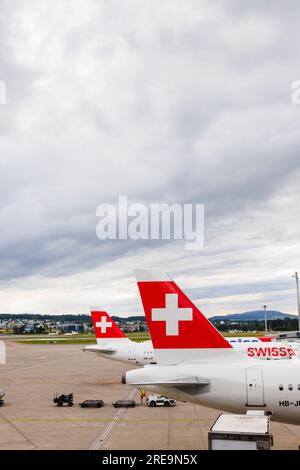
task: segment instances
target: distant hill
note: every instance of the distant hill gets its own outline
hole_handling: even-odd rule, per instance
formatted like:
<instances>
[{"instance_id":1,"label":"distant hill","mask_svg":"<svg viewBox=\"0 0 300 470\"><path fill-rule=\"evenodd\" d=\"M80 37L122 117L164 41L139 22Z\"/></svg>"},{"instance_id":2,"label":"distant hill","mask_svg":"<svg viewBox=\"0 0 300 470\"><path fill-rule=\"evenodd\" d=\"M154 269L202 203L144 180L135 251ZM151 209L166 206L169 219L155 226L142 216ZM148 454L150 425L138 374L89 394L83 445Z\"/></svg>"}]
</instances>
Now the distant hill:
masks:
<instances>
[{"instance_id":1,"label":"distant hill","mask_svg":"<svg viewBox=\"0 0 300 470\"><path fill-rule=\"evenodd\" d=\"M27 314L29 313L18 314L0 313L0 321L12 319L27 320L35 320L39 321L48 320L65 322L84 322L91 323L91 318L89 314L64 314L60 315L40 314ZM208 319L213 322L224 321L235 321L239 322L260 321L264 320L264 310L258 310L256 311L252 311L234 314L230 314L222 316L213 316ZM268 310L267 315L268 320L275 320L277 319L282 320L286 318L293 319L297 319L297 316L276 311ZM113 319L121 324L129 321L135 322L140 321L145 322L145 315L139 316L130 316L126 317L112 316Z\"/></svg>"},{"instance_id":2,"label":"distant hill","mask_svg":"<svg viewBox=\"0 0 300 470\"><path fill-rule=\"evenodd\" d=\"M260 321L264 320L264 310L257 310L255 311L250 311L241 313L224 315L225 316L214 316L209 318L211 322L224 321L235 321L239 322L244 321L244 322L255 321ZM267 310L267 319L270 320L278 320L276 319L282 320L286 318L293 319L297 319L297 316L290 314L284 313L279 311Z\"/></svg>"}]
</instances>

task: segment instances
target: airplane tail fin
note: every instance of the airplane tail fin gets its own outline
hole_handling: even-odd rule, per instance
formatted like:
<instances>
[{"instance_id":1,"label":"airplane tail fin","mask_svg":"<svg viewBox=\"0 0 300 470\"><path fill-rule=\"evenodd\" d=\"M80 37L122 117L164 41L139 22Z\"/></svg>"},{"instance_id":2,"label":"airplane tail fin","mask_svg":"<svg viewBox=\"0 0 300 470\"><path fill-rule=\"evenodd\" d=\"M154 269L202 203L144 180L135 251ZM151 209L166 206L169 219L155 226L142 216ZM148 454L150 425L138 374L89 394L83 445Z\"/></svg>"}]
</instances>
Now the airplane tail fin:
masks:
<instances>
[{"instance_id":1,"label":"airplane tail fin","mask_svg":"<svg viewBox=\"0 0 300 470\"><path fill-rule=\"evenodd\" d=\"M123 333L119 327L110 316L107 312L94 309L91 309L91 315L95 334L98 344L103 344L109 342L113 340L128 339L124 333Z\"/></svg>"},{"instance_id":2,"label":"airplane tail fin","mask_svg":"<svg viewBox=\"0 0 300 470\"><path fill-rule=\"evenodd\" d=\"M177 364L184 361L213 359L222 361L240 359L240 354L236 352L228 342L166 273L155 270L136 270L137 281L142 301L158 364Z\"/></svg>"}]
</instances>

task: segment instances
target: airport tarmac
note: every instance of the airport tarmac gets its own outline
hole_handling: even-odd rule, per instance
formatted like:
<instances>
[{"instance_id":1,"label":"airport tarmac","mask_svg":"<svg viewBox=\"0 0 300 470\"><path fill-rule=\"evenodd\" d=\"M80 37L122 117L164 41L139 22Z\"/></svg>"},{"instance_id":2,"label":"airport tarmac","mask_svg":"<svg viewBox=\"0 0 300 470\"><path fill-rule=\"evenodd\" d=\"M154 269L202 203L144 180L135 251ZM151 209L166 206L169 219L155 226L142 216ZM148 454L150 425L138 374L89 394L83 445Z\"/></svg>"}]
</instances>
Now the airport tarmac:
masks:
<instances>
[{"instance_id":1,"label":"airport tarmac","mask_svg":"<svg viewBox=\"0 0 300 470\"><path fill-rule=\"evenodd\" d=\"M7 364L0 367L0 387L6 391L5 404L0 410L0 449L91 449L106 450L145 449L150 450L187 449L207 449L207 432L220 412L196 405L178 402L177 406L168 408L161 407L151 408L144 405L128 409L115 409L111 404L115 399L133 398L139 403L139 398L137 390L120 383L123 371L131 369L125 364L105 359L89 353L84 353L79 345L63 345L53 344L31 345L17 344L15 339L5 340L7 347ZM271 430L274 437L274 449L290 449L297 450L300 443L300 426L272 423ZM55 392L60 393L74 393L74 406L59 408L53 404L53 396ZM82 409L77 404L86 399L101 399L106 403L103 408Z\"/></svg>"}]
</instances>

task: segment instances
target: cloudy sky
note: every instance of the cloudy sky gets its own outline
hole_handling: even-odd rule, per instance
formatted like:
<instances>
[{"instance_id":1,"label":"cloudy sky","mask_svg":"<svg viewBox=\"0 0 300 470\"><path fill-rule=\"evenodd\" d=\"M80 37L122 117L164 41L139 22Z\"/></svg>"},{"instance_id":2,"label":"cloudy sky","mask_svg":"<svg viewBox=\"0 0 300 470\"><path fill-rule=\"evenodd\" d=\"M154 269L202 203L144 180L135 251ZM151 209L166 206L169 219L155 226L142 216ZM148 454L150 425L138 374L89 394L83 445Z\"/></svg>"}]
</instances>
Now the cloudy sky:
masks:
<instances>
[{"instance_id":1,"label":"cloudy sky","mask_svg":"<svg viewBox=\"0 0 300 470\"><path fill-rule=\"evenodd\" d=\"M162 268L170 273L208 316L261 308L266 303L270 309L296 313L295 281L290 275L300 268L300 207L299 188L300 166L300 107L291 102L291 83L300 78L299 59L299 25L300 5L298 1L274 0L270 10L268 1L136 0L26 0L0 0L0 79L6 88L6 104L0 104L0 312L83 313L92 305L98 305L114 314L142 314L133 271L138 267ZM126 195L131 203L205 203L205 244L201 251L186 251L182 241L99 240L96 236L96 210L100 203L117 204L119 195Z\"/></svg>"}]
</instances>

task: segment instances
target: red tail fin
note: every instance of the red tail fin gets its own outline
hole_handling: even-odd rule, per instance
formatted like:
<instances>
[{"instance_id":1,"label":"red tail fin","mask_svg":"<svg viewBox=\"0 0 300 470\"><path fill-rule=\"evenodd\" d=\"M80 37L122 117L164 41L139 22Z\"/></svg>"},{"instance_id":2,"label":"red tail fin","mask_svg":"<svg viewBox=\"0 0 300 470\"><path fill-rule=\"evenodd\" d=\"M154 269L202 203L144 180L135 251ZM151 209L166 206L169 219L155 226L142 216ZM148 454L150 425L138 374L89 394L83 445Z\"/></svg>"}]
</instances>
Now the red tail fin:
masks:
<instances>
[{"instance_id":1,"label":"red tail fin","mask_svg":"<svg viewBox=\"0 0 300 470\"><path fill-rule=\"evenodd\" d=\"M101 311L91 310L92 322L93 322L94 330L97 339L101 339L126 338L126 335L122 332L118 326L106 311Z\"/></svg>"},{"instance_id":2,"label":"red tail fin","mask_svg":"<svg viewBox=\"0 0 300 470\"><path fill-rule=\"evenodd\" d=\"M183 292L169 276L162 272L150 270L137 270L136 274L140 293L149 329L151 334L154 349L215 349L217 348L228 349L233 348Z\"/></svg>"}]
</instances>

